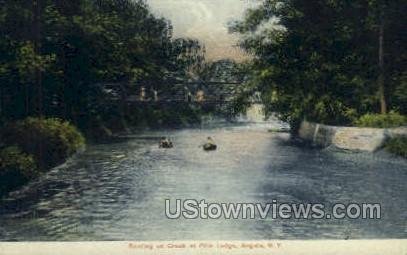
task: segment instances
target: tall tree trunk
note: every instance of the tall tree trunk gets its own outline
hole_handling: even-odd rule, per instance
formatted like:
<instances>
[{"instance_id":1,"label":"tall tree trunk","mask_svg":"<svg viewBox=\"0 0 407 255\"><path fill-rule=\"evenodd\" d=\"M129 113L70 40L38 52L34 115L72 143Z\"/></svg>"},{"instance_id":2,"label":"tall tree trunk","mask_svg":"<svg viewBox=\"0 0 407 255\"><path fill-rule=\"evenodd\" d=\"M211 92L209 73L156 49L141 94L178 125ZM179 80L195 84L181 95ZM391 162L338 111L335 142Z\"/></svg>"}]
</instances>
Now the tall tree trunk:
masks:
<instances>
[{"instance_id":1,"label":"tall tree trunk","mask_svg":"<svg viewBox=\"0 0 407 255\"><path fill-rule=\"evenodd\" d=\"M33 3L33 11L34 39L34 43L35 53L38 55L42 54L41 53L41 19L40 21L41 13L41 0L34 0ZM35 81L37 89L37 113L41 118L43 115L43 97L42 76L42 72L41 67L37 67L35 75Z\"/></svg>"},{"instance_id":2,"label":"tall tree trunk","mask_svg":"<svg viewBox=\"0 0 407 255\"><path fill-rule=\"evenodd\" d=\"M35 54L39 56L41 55L41 8L40 3L41 5L41 0L33 0L33 9L34 43ZM37 90L37 100L34 100L37 107L37 114L42 120L43 116L43 97L42 74L41 65L36 68L35 75L35 83ZM45 169L44 150L44 145L42 140L40 138L38 147L39 153L39 165L40 169Z\"/></svg>"},{"instance_id":3,"label":"tall tree trunk","mask_svg":"<svg viewBox=\"0 0 407 255\"><path fill-rule=\"evenodd\" d=\"M62 101L63 113L62 115L64 119L67 119L68 118L67 111L66 92L67 82L67 71L66 52L67 42L64 42L61 48L61 58L63 70L62 81Z\"/></svg>"},{"instance_id":4,"label":"tall tree trunk","mask_svg":"<svg viewBox=\"0 0 407 255\"><path fill-rule=\"evenodd\" d=\"M382 115L387 113L387 104L385 94L385 88L384 81L385 83L384 71L384 22L383 15L382 13L380 18L379 33L379 74L378 78L379 94L380 99L381 111Z\"/></svg>"},{"instance_id":5,"label":"tall tree trunk","mask_svg":"<svg viewBox=\"0 0 407 255\"><path fill-rule=\"evenodd\" d=\"M1 123L3 115L3 113L5 117L4 100L4 85L0 85L0 126L1 124Z\"/></svg>"},{"instance_id":6,"label":"tall tree trunk","mask_svg":"<svg viewBox=\"0 0 407 255\"><path fill-rule=\"evenodd\" d=\"M29 88L29 84L27 84L29 83L25 84L25 117L29 116L30 114L30 101Z\"/></svg>"}]
</instances>

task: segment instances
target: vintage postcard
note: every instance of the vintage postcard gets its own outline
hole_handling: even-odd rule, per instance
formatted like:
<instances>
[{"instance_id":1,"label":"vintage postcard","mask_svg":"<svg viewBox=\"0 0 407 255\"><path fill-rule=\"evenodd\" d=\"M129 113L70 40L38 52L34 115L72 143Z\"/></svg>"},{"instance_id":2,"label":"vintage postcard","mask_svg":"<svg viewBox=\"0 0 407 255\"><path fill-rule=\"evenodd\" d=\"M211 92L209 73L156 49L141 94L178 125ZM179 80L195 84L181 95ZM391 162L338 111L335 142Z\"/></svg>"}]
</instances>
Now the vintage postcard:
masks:
<instances>
[{"instance_id":1,"label":"vintage postcard","mask_svg":"<svg viewBox=\"0 0 407 255\"><path fill-rule=\"evenodd\" d=\"M406 1L356 0L78 0L0 0L0 255L31 254L314 254L407 254L407 64Z\"/></svg>"}]
</instances>

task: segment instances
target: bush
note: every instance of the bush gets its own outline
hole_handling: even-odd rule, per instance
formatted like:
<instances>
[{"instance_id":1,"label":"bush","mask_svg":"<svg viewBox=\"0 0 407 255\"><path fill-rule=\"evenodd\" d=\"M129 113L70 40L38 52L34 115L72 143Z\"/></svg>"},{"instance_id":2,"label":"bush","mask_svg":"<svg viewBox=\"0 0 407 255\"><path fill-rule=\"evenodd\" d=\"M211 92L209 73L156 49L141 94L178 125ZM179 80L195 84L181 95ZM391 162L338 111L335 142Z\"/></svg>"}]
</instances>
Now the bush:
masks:
<instances>
[{"instance_id":1,"label":"bush","mask_svg":"<svg viewBox=\"0 0 407 255\"><path fill-rule=\"evenodd\" d=\"M389 128L398 127L402 126L407 125L407 117L403 115L401 115L395 112L391 112L387 114L367 114L362 116L357 120L353 123L357 126L362 127L383 128Z\"/></svg>"},{"instance_id":2,"label":"bush","mask_svg":"<svg viewBox=\"0 0 407 255\"><path fill-rule=\"evenodd\" d=\"M38 176L38 172L34 158L30 155L23 153L19 148L15 146L11 146L0 150L0 197L5 194L11 190L16 188L24 184L30 180Z\"/></svg>"},{"instance_id":3,"label":"bush","mask_svg":"<svg viewBox=\"0 0 407 255\"><path fill-rule=\"evenodd\" d=\"M46 170L60 164L68 157L74 153L84 145L85 140L81 133L72 125L68 122L57 119L50 119L29 118L17 122L6 127L3 135L3 139L6 145L16 145L24 152L32 155L37 162L42 170Z\"/></svg>"},{"instance_id":4,"label":"bush","mask_svg":"<svg viewBox=\"0 0 407 255\"><path fill-rule=\"evenodd\" d=\"M394 138L389 140L386 144L385 147L388 151L397 155L407 158L407 137L397 137L399 138Z\"/></svg>"}]
</instances>

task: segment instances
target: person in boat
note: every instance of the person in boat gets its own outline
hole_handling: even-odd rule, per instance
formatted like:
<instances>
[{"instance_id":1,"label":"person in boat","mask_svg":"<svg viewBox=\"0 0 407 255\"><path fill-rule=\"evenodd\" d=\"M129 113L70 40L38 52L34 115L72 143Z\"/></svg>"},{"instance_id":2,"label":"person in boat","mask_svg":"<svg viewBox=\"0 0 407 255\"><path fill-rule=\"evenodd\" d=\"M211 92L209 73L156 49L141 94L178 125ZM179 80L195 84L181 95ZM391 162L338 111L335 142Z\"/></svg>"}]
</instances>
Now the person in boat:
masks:
<instances>
[{"instance_id":1,"label":"person in boat","mask_svg":"<svg viewBox=\"0 0 407 255\"><path fill-rule=\"evenodd\" d=\"M172 148L173 146L172 142L166 137L162 137L160 141L159 146L161 148Z\"/></svg>"},{"instance_id":2,"label":"person in boat","mask_svg":"<svg viewBox=\"0 0 407 255\"><path fill-rule=\"evenodd\" d=\"M210 144L214 145L215 144L214 140L210 137L207 137L207 142L205 143Z\"/></svg>"},{"instance_id":3,"label":"person in boat","mask_svg":"<svg viewBox=\"0 0 407 255\"><path fill-rule=\"evenodd\" d=\"M203 149L206 150L216 150L217 148L217 146L214 141L211 137L207 137L207 141L206 142L203 146Z\"/></svg>"}]
</instances>

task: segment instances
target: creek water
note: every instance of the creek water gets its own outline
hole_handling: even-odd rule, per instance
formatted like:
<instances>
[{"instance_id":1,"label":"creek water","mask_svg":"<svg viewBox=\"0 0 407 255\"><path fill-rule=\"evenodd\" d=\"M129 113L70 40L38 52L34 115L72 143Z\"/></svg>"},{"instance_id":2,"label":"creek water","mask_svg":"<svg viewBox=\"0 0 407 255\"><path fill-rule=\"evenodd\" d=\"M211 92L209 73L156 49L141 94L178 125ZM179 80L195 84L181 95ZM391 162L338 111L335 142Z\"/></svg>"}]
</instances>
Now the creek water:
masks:
<instances>
[{"instance_id":1,"label":"creek water","mask_svg":"<svg viewBox=\"0 0 407 255\"><path fill-rule=\"evenodd\" d=\"M245 124L234 126L221 126L209 128L143 132L106 144L90 145L85 152L76 156L63 165L54 169L37 180L14 192L0 203L0 240L38 241L43 240L71 241L102 240L209 240L319 239L407 238L407 161L384 153L353 153L327 149L316 149L296 144L287 133L271 133L267 131L270 126ZM229 220L222 218L216 220L208 219L187 220L183 218L172 220L165 217L165 199L202 199L210 203L254 202L269 203L273 201L292 203L323 203L328 207L336 203L380 203L382 219L329 219L279 219L265 218ZM218 151L204 152L200 146L207 136L212 136L218 145ZM158 139L164 135L170 137L175 145L174 149L158 149Z\"/></svg>"}]
</instances>

